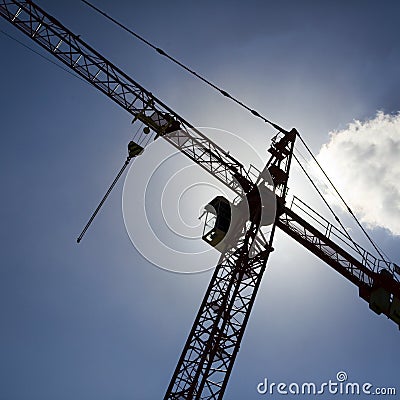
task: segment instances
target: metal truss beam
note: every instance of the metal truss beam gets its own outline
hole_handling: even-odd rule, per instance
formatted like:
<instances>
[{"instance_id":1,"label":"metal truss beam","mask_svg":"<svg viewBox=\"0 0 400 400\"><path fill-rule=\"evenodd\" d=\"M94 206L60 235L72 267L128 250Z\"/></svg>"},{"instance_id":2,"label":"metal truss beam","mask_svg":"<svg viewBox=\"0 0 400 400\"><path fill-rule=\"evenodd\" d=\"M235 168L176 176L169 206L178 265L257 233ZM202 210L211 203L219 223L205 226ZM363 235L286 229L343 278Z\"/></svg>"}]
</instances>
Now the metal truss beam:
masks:
<instances>
[{"instance_id":1,"label":"metal truss beam","mask_svg":"<svg viewBox=\"0 0 400 400\"><path fill-rule=\"evenodd\" d=\"M242 182L246 181L251 185L252 180L250 172L245 169L243 165L153 95L73 33L57 20L31 1L0 0L0 15L37 43L81 77L87 81L152 130L151 135L153 139L162 136L188 157L205 169L237 194L243 196L242 185L237 182L237 176L242 177Z\"/></svg>"},{"instance_id":2,"label":"metal truss beam","mask_svg":"<svg viewBox=\"0 0 400 400\"><path fill-rule=\"evenodd\" d=\"M164 399L168 400L177 399L222 399L243 335L270 252L266 250L253 258L248 258L251 244L249 238L254 234L255 225L248 231L244 240L234 249L222 255L220 262L216 268L209 286L188 338Z\"/></svg>"},{"instance_id":3,"label":"metal truss beam","mask_svg":"<svg viewBox=\"0 0 400 400\"><path fill-rule=\"evenodd\" d=\"M279 217L275 225L309 250L315 255L357 286L361 297L370 302L371 291L378 286L390 293L391 297L400 299L400 283L397 274L394 270L393 266L375 259L373 263L363 255L370 253L364 251L359 251L359 254L351 255L327 236L321 232L289 208L285 206L281 206L278 211ZM380 311L392 319L393 319L390 309ZM388 274L382 274L382 271L388 272ZM360 246L356 246L360 250Z\"/></svg>"}]
</instances>

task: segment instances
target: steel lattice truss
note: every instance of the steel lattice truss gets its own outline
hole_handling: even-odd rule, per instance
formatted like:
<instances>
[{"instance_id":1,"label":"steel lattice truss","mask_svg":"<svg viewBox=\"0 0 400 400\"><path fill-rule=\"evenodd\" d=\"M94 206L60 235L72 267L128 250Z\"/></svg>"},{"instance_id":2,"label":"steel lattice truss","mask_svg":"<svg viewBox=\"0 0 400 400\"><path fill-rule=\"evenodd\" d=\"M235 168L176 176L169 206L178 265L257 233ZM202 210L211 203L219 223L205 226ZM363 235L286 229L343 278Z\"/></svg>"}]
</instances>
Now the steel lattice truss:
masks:
<instances>
[{"instance_id":1,"label":"steel lattice truss","mask_svg":"<svg viewBox=\"0 0 400 400\"><path fill-rule=\"evenodd\" d=\"M290 209L284 206L278 211L280 215L276 223L278 227L329 265L342 275L359 287L361 297L368 301L372 288L378 283L390 293L400 299L400 284L391 266L385 265L384 270L390 271L392 275L392 279L386 279L379 274L383 269L378 269L375 264L368 263L363 257L366 252L360 252L357 257L347 252L325 234L321 232ZM386 312L382 310L384 314L390 317L389 311Z\"/></svg>"},{"instance_id":2,"label":"steel lattice truss","mask_svg":"<svg viewBox=\"0 0 400 400\"><path fill-rule=\"evenodd\" d=\"M218 399L222 398L246 325L265 268L269 253L267 250L253 258L249 259L249 247L251 243L248 234L246 239L233 251L228 252L223 255L220 262L216 268L200 309L192 328L166 395L164 399ZM255 228L254 225L249 231Z\"/></svg>"},{"instance_id":3,"label":"steel lattice truss","mask_svg":"<svg viewBox=\"0 0 400 400\"><path fill-rule=\"evenodd\" d=\"M166 139L183 153L212 174L219 180L239 195L243 194L241 186L234 177L238 175L245 178L251 183L251 176L240 163L222 149L140 85L65 27L61 23L30 1L11 1L1 0L0 5L0 15L6 19L24 33L83 78L98 89L139 120L152 129L153 138L162 136L169 132L179 130L173 135L166 135Z\"/></svg>"}]
</instances>

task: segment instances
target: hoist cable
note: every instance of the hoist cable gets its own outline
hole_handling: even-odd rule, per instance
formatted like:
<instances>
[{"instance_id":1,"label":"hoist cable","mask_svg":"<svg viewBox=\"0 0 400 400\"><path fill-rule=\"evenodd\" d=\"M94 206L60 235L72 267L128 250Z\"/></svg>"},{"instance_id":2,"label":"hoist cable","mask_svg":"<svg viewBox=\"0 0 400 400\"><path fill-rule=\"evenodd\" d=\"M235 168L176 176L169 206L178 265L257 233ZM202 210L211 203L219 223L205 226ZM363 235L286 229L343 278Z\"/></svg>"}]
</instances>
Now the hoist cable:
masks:
<instances>
[{"instance_id":1,"label":"hoist cable","mask_svg":"<svg viewBox=\"0 0 400 400\"><path fill-rule=\"evenodd\" d=\"M103 11L86 0L80 0L84 3L127 32L153 49L159 54L165 57L208 85L219 92L224 96L230 99L242 107L249 111L253 115L261 119L272 126L276 129L283 133L288 133L286 130L269 120L260 114L255 110L248 106L244 103L236 98L232 96L227 92L216 85L181 62L150 42L121 23L114 18L110 16Z\"/></svg>"},{"instance_id":2,"label":"hoist cable","mask_svg":"<svg viewBox=\"0 0 400 400\"><path fill-rule=\"evenodd\" d=\"M350 207L344 199L336 187L326 173L314 155L311 150L300 135L298 135L300 140L310 155L329 183L333 189L345 206L350 215L351 215L366 237L380 256L384 261L389 262L379 249L378 247L370 236L366 231Z\"/></svg>"},{"instance_id":3,"label":"hoist cable","mask_svg":"<svg viewBox=\"0 0 400 400\"><path fill-rule=\"evenodd\" d=\"M124 164L120 170L112 183L104 196L95 210L87 223L81 233L77 239L77 243L81 243L80 242L88 229L104 203L114 187L117 182L127 167L131 159L132 158L128 156Z\"/></svg>"},{"instance_id":4,"label":"hoist cable","mask_svg":"<svg viewBox=\"0 0 400 400\"><path fill-rule=\"evenodd\" d=\"M314 180L312 179L310 174L306 171L306 169L302 164L296 155L293 152L293 157L316 191L317 193L331 213L338 224L339 224L343 231L343 233L348 239L352 240L349 234L333 209L325 198L321 191L318 187ZM306 159L300 151L296 148L296 150L300 157L304 160L306 164L308 163Z\"/></svg>"},{"instance_id":5,"label":"hoist cable","mask_svg":"<svg viewBox=\"0 0 400 400\"><path fill-rule=\"evenodd\" d=\"M335 219L342 229L344 235L351 241L354 246L356 251L360 254L359 247L360 247L351 237L348 233L346 229L339 218L334 211L325 198L322 193L319 189L316 184L308 173L295 154L293 154L293 156L296 161L318 194L329 210L332 214Z\"/></svg>"},{"instance_id":6,"label":"hoist cable","mask_svg":"<svg viewBox=\"0 0 400 400\"><path fill-rule=\"evenodd\" d=\"M296 145L295 148L298 153L307 165L309 167L310 167L310 163L309 162L305 157L299 150ZM375 243L381 252L386 258L387 259L383 258L383 261L388 262L389 258L385 252ZM324 182L323 181L318 179L319 183L322 184L329 190L329 186ZM346 235L355 245L355 243L351 237L346 230ZM321 194L320 195L322 199L325 203L328 206ZM334 215L336 219L336 214L334 214ZM333 213L333 212L331 209L330 211Z\"/></svg>"}]
</instances>

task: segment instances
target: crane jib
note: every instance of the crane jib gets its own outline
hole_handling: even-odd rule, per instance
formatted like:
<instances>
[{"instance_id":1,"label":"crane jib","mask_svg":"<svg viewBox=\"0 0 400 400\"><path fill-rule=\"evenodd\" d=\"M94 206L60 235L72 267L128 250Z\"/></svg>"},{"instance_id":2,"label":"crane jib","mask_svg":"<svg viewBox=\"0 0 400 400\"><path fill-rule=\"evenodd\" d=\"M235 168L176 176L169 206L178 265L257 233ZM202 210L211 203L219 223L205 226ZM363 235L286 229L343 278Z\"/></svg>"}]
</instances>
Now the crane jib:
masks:
<instances>
[{"instance_id":1,"label":"crane jib","mask_svg":"<svg viewBox=\"0 0 400 400\"><path fill-rule=\"evenodd\" d=\"M180 135L186 137L188 141L183 146L173 143L180 151L216 177L220 181L240 196L244 193L233 177L233 169L242 175L244 179L250 179L248 174L241 163L204 135L192 125L95 50L57 20L31 1L1 1L0 6L0 15L6 19L76 73L150 128L155 131L156 135L162 135L160 128L164 128L164 124L167 120L170 129L173 124L180 124ZM206 161L211 153L214 165ZM216 167L216 163L221 165Z\"/></svg>"}]
</instances>

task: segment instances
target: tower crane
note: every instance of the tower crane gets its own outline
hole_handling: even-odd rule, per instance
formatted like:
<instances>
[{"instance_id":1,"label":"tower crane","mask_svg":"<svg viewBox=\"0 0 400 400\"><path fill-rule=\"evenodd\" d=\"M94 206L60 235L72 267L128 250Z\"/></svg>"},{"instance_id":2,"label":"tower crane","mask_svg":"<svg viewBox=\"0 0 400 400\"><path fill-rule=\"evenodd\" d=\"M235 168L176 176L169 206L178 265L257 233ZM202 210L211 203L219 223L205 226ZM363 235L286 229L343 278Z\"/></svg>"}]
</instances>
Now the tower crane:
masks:
<instances>
[{"instance_id":1,"label":"tower crane","mask_svg":"<svg viewBox=\"0 0 400 400\"><path fill-rule=\"evenodd\" d=\"M290 205L287 200L287 185L297 132L294 128L288 131L276 125L277 133L268 149L270 157L263 171L255 173L240 162L117 67L32 1L0 0L0 15L51 54L145 125L145 132L141 133L146 139L146 143L163 138L234 192L238 197L231 203L222 196L215 197L206 207L214 216L214 223L204 235L203 240L221 251L221 256L215 269L167 390L164 399L221 399L225 391L269 256L273 250L273 239L276 228L280 229L358 287L360 297L366 301L374 312L385 315L400 326L400 278L397 266L385 260L379 259L348 238L299 199L295 197ZM264 222L264 193L273 193L273 200L276 205L276 213L270 221ZM130 143L128 159L137 157L145 147L140 140ZM246 218L234 219L234 211L243 204L249 209ZM269 236L265 240L261 228L268 223L270 227Z\"/></svg>"}]
</instances>

